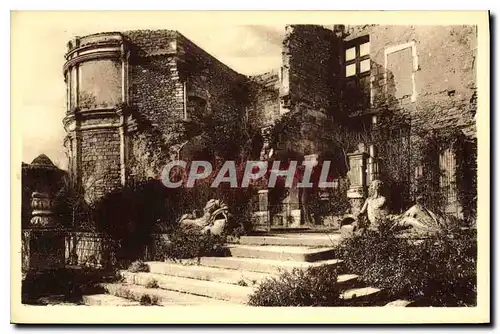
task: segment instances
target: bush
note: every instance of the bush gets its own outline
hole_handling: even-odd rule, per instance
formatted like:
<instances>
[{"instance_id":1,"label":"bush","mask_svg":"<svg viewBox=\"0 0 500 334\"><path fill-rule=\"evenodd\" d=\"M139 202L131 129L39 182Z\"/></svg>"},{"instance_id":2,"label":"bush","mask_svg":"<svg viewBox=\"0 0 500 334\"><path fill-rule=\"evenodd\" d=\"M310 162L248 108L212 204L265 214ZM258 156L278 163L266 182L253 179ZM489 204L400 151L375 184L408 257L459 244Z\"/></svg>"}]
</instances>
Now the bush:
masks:
<instances>
[{"instance_id":1,"label":"bush","mask_svg":"<svg viewBox=\"0 0 500 334\"><path fill-rule=\"evenodd\" d=\"M167 240L157 242L151 255L152 260L159 261L163 261L169 259L173 260L182 259L198 259L203 256L229 256L229 251L225 245L226 243L226 236L217 236L210 234L200 234L196 232L183 230L180 227L169 232Z\"/></svg>"},{"instance_id":2,"label":"bush","mask_svg":"<svg viewBox=\"0 0 500 334\"><path fill-rule=\"evenodd\" d=\"M281 273L279 277L266 278L259 286L255 292L250 296L249 305L254 306L336 306L341 305L340 290L336 283L337 279L337 275L336 270L331 267L325 266L313 267L304 270L295 268L294 270Z\"/></svg>"},{"instance_id":3,"label":"bush","mask_svg":"<svg viewBox=\"0 0 500 334\"><path fill-rule=\"evenodd\" d=\"M137 261L135 261L129 266L128 271L135 273L140 272L149 272L149 265L144 262L145 261L139 260Z\"/></svg>"},{"instance_id":4,"label":"bush","mask_svg":"<svg viewBox=\"0 0 500 334\"><path fill-rule=\"evenodd\" d=\"M104 269L82 268L73 269L69 268L55 269L42 272L28 272L22 281L22 303L29 304L39 304L41 297L62 295L65 302L80 303L83 295L91 294L104 293L100 284L106 282L115 282L118 278L118 273L113 270Z\"/></svg>"},{"instance_id":5,"label":"bush","mask_svg":"<svg viewBox=\"0 0 500 334\"><path fill-rule=\"evenodd\" d=\"M117 246L116 255L119 262L127 263L138 258L143 258L143 254L145 246L150 243L151 235L155 230L160 220L164 221L166 216L172 216L170 208L175 206L175 195L172 190L162 185L160 181L156 180L150 180L144 182L117 189L105 196L95 204L92 212L97 231L102 233Z\"/></svg>"},{"instance_id":6,"label":"bush","mask_svg":"<svg viewBox=\"0 0 500 334\"><path fill-rule=\"evenodd\" d=\"M146 294L141 296L139 301L140 305L145 306L150 306L159 305L159 302L157 297L155 296L151 296Z\"/></svg>"},{"instance_id":7,"label":"bush","mask_svg":"<svg viewBox=\"0 0 500 334\"><path fill-rule=\"evenodd\" d=\"M150 279L146 282L145 287L148 288L159 288L158 282L157 280L152 278L153 279Z\"/></svg>"},{"instance_id":8,"label":"bush","mask_svg":"<svg viewBox=\"0 0 500 334\"><path fill-rule=\"evenodd\" d=\"M438 235L417 241L398 238L382 228L379 232L368 231L362 236L358 236L345 240L339 247L340 255L349 271L361 275L367 284L387 289L389 294L393 298L403 298L420 302L424 305L441 306L471 306L476 305L476 267L477 249L476 232L472 230L466 230L444 231Z\"/></svg>"}]
</instances>

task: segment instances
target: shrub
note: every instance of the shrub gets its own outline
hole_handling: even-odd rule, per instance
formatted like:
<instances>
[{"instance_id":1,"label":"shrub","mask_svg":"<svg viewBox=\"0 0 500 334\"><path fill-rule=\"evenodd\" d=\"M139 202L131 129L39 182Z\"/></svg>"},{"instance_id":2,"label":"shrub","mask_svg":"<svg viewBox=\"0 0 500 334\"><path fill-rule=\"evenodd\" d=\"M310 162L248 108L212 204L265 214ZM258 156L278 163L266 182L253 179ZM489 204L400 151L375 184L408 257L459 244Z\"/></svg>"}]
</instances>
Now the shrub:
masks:
<instances>
[{"instance_id":1,"label":"shrub","mask_svg":"<svg viewBox=\"0 0 500 334\"><path fill-rule=\"evenodd\" d=\"M159 220L165 220L164 217L168 215L172 216L168 208L175 207L175 193L170 189L163 186L159 180L150 180L118 189L106 195L96 203L93 209L93 218L98 232L102 232L106 237L114 242L117 246L116 254L118 261L126 263L129 261L142 258L145 246L150 243L151 235L155 230Z\"/></svg>"},{"instance_id":2,"label":"shrub","mask_svg":"<svg viewBox=\"0 0 500 334\"><path fill-rule=\"evenodd\" d=\"M361 275L366 283L388 290L389 295L394 298L402 298L419 301L424 305L441 306L471 306L476 304L476 261L477 255L476 232L472 230L465 231L461 230L444 231L438 235L417 241L398 238L383 228L377 232L368 231L362 236L358 236L345 240L339 247L340 255L349 271Z\"/></svg>"},{"instance_id":3,"label":"shrub","mask_svg":"<svg viewBox=\"0 0 500 334\"><path fill-rule=\"evenodd\" d=\"M22 281L22 302L28 304L39 304L39 297L48 296L55 296L62 295L65 301L77 303L81 301L82 295L104 293L101 284L104 282L114 282L118 279L118 274L115 270L87 268L63 268L61 269L55 269L42 272L27 272Z\"/></svg>"},{"instance_id":4,"label":"shrub","mask_svg":"<svg viewBox=\"0 0 500 334\"><path fill-rule=\"evenodd\" d=\"M322 219L331 216L342 216L349 210L351 206L348 198L347 197L348 184L347 180L339 179L339 189L327 189L320 191L317 189L311 193L308 199L307 204L309 212L313 213L315 224L320 224Z\"/></svg>"},{"instance_id":5,"label":"shrub","mask_svg":"<svg viewBox=\"0 0 500 334\"><path fill-rule=\"evenodd\" d=\"M266 278L258 287L256 291L250 296L249 305L254 306L335 306L341 304L340 295L340 289L336 283L337 279L337 275L336 270L331 267L326 266L312 267L304 270L296 268L291 271L282 272L279 277Z\"/></svg>"},{"instance_id":6,"label":"shrub","mask_svg":"<svg viewBox=\"0 0 500 334\"><path fill-rule=\"evenodd\" d=\"M141 306L148 306L159 305L159 302L157 297L155 296L151 296L146 294L141 296L139 301Z\"/></svg>"},{"instance_id":7,"label":"shrub","mask_svg":"<svg viewBox=\"0 0 500 334\"><path fill-rule=\"evenodd\" d=\"M129 266L128 271L135 273L140 272L149 272L149 265L145 263L145 262L141 260L136 260L138 261L135 261Z\"/></svg>"},{"instance_id":8,"label":"shrub","mask_svg":"<svg viewBox=\"0 0 500 334\"><path fill-rule=\"evenodd\" d=\"M237 285L242 286L248 286L248 284L243 278L241 279L237 282Z\"/></svg>"},{"instance_id":9,"label":"shrub","mask_svg":"<svg viewBox=\"0 0 500 334\"><path fill-rule=\"evenodd\" d=\"M150 279L146 282L145 287L148 288L159 288L158 281L155 279Z\"/></svg>"},{"instance_id":10,"label":"shrub","mask_svg":"<svg viewBox=\"0 0 500 334\"><path fill-rule=\"evenodd\" d=\"M168 259L176 260L179 259L188 259L199 258L203 256L226 256L230 254L226 246L226 236L217 236L210 234L200 234L196 232L184 230L180 228L172 230L168 235L168 240L156 244L154 254L152 254L153 261L154 260L162 261Z\"/></svg>"}]
</instances>

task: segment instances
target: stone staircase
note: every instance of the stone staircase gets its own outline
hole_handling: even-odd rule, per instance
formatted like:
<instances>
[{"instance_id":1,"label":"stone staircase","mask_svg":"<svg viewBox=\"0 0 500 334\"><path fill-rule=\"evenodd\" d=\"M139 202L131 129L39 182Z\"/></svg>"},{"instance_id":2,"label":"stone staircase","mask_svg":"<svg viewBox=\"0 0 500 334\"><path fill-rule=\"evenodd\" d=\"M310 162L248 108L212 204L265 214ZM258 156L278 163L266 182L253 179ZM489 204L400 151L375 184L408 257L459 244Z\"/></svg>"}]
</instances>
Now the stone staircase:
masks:
<instances>
[{"instance_id":1,"label":"stone staircase","mask_svg":"<svg viewBox=\"0 0 500 334\"><path fill-rule=\"evenodd\" d=\"M340 234L280 234L274 235L241 237L238 244L229 245L231 257L202 257L198 264L165 262L147 262L151 271L135 273L121 270L121 282L101 284L106 294L88 295L83 297L84 304L89 305L123 306L154 305L166 306L171 305L219 305L246 306L250 296L259 283L267 277L279 275L280 271L326 265L334 267L339 271L338 282L343 290L341 297L347 306L406 306L410 303L402 300L394 301L387 300L383 290L365 285L356 274L345 273L342 261L334 258L334 247L340 240Z\"/></svg>"}]
</instances>

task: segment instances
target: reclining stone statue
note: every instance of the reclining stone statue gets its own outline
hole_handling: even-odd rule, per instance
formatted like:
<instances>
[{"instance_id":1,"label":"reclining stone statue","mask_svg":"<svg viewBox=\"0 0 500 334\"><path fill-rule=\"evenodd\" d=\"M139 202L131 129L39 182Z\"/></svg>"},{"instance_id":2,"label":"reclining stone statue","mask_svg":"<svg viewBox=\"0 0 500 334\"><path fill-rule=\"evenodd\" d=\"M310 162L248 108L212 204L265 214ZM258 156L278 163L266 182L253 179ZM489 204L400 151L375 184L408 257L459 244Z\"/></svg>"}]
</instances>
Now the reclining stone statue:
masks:
<instances>
[{"instance_id":1,"label":"reclining stone statue","mask_svg":"<svg viewBox=\"0 0 500 334\"><path fill-rule=\"evenodd\" d=\"M382 194L383 182L375 179L370 185L369 191L369 195L358 215L346 215L341 223L341 234L346 237L358 234L362 234L365 229L374 231L378 230L381 223L388 223L391 229L394 233L403 237L425 237L439 232L444 227L444 220L431 211L426 208L423 202L423 197L418 197L415 204L402 214L398 215L389 214L387 210L387 203L386 199ZM362 224L361 218L365 213L369 224Z\"/></svg>"},{"instance_id":2,"label":"reclining stone statue","mask_svg":"<svg viewBox=\"0 0 500 334\"><path fill-rule=\"evenodd\" d=\"M228 223L230 216L229 209L226 203L215 199L211 199L206 204L203 210L203 215L198 218L192 214L184 214L179 220L181 228L198 232L202 234L206 233L210 233L214 235L221 235L224 231Z\"/></svg>"},{"instance_id":3,"label":"reclining stone statue","mask_svg":"<svg viewBox=\"0 0 500 334\"><path fill-rule=\"evenodd\" d=\"M409 237L423 237L435 234L442 230L444 226L444 221L442 217L440 217L428 209L426 207L423 202L423 197L419 196L416 200L416 203L399 217L391 227L394 232L399 235Z\"/></svg>"}]
</instances>

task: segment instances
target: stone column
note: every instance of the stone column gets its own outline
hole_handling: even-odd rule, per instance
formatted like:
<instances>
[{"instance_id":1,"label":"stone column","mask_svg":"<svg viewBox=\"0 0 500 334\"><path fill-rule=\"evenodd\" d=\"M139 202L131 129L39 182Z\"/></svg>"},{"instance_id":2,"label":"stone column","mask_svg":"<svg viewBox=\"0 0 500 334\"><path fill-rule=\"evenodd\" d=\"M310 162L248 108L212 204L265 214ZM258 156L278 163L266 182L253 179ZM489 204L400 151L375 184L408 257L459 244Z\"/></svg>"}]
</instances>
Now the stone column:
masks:
<instances>
[{"instance_id":1,"label":"stone column","mask_svg":"<svg viewBox=\"0 0 500 334\"><path fill-rule=\"evenodd\" d=\"M371 183L374 179L375 180L379 179L379 169L377 157L376 149L375 145L371 144L369 148L368 169L368 177L367 184Z\"/></svg>"},{"instance_id":2,"label":"stone column","mask_svg":"<svg viewBox=\"0 0 500 334\"><path fill-rule=\"evenodd\" d=\"M269 189L263 189L258 191L258 206L257 210L253 214L254 221L252 227L254 231L261 231L266 232L270 231L270 226L271 224L270 219L270 215L268 201L268 195Z\"/></svg>"},{"instance_id":3,"label":"stone column","mask_svg":"<svg viewBox=\"0 0 500 334\"><path fill-rule=\"evenodd\" d=\"M347 196L351 203L351 212L356 215L360 211L365 199L366 199L367 187L366 167L367 153L365 152L357 152L355 153L348 154L350 168L349 173L350 187L347 192Z\"/></svg>"}]
</instances>

